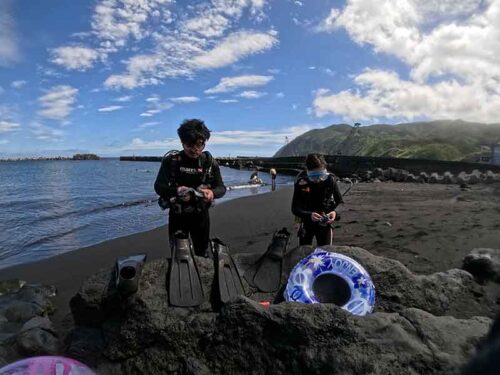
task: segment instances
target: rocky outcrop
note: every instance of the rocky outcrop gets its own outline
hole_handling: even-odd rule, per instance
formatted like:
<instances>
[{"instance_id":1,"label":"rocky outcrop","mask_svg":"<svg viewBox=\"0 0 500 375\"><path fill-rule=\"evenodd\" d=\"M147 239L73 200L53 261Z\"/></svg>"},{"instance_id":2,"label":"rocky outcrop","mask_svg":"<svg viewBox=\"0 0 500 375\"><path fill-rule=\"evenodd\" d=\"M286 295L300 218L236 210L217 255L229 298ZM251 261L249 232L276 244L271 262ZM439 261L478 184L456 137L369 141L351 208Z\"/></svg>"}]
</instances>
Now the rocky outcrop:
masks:
<instances>
[{"instance_id":1,"label":"rocky outcrop","mask_svg":"<svg viewBox=\"0 0 500 375\"><path fill-rule=\"evenodd\" d=\"M475 170L468 174L464 172L455 175L450 172L445 172L441 175L435 172L429 174L425 172L422 172L417 176L403 169L389 168L385 169L377 168L372 171L367 171L358 176L358 180L366 182L376 182L375 180L382 182L386 181L403 182L413 182L439 184L448 184L471 185L481 183L491 184L490 183L500 182L500 174L494 173L490 170L483 172Z\"/></svg>"},{"instance_id":2,"label":"rocky outcrop","mask_svg":"<svg viewBox=\"0 0 500 375\"><path fill-rule=\"evenodd\" d=\"M41 285L30 285L20 280L9 280L0 282L0 365L25 357L40 355L50 355L59 353L61 349L59 338L49 318L54 311L53 298L56 292L54 287Z\"/></svg>"},{"instance_id":3,"label":"rocky outcrop","mask_svg":"<svg viewBox=\"0 0 500 375\"><path fill-rule=\"evenodd\" d=\"M462 268L472 274L478 282L483 283L490 281L500 282L500 249L482 248L476 248L471 251L463 260Z\"/></svg>"},{"instance_id":4,"label":"rocky outcrop","mask_svg":"<svg viewBox=\"0 0 500 375\"><path fill-rule=\"evenodd\" d=\"M138 292L130 298L122 299L114 288L111 269L102 270L87 281L70 303L77 326L68 339L67 355L94 366L99 374L164 373L205 374L240 373L284 373L379 374L453 374L473 352L476 345L488 330L491 319L472 315L484 315L476 299L481 297L482 289L465 270L456 270L425 276L414 275L399 262L375 256L362 249L353 247L331 247L332 251L341 252L359 261L370 272L377 289L376 313L366 317L356 317L331 304L306 305L295 303L273 303L269 309L259 305L258 301L280 301L282 295L258 293L247 286L247 295L221 306L212 300L213 266L209 259L197 258L207 301L195 309L169 307L166 283L167 260L157 260L147 263L143 270ZM290 252L286 260L287 271L303 256L311 251L311 247L302 247Z\"/></svg>"}]
</instances>

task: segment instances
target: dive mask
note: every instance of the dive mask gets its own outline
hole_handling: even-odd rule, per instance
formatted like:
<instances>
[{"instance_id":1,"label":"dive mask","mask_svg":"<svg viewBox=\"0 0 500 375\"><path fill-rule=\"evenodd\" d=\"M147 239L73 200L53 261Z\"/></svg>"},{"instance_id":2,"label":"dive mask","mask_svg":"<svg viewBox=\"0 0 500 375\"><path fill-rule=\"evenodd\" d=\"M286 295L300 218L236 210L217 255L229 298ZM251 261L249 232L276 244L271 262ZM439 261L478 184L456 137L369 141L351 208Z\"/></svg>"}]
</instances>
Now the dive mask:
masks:
<instances>
[{"instance_id":1,"label":"dive mask","mask_svg":"<svg viewBox=\"0 0 500 375\"><path fill-rule=\"evenodd\" d=\"M324 170L320 170L310 171L307 172L308 179L312 182L317 182L326 180L328 177L328 173L325 168Z\"/></svg>"}]
</instances>

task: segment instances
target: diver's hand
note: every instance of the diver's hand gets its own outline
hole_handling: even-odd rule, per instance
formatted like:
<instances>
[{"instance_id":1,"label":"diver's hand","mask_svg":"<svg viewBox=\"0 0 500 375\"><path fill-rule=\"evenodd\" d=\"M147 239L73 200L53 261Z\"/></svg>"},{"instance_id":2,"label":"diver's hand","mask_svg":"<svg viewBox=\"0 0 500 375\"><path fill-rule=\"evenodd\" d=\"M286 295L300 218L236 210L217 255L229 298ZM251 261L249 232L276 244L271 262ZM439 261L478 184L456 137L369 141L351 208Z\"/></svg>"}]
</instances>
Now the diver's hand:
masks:
<instances>
[{"instance_id":1,"label":"diver's hand","mask_svg":"<svg viewBox=\"0 0 500 375\"><path fill-rule=\"evenodd\" d=\"M209 203L213 201L214 199L214 194L212 190L207 188L199 188L198 191L204 194L204 200Z\"/></svg>"},{"instance_id":2,"label":"diver's hand","mask_svg":"<svg viewBox=\"0 0 500 375\"><path fill-rule=\"evenodd\" d=\"M327 214L327 216L329 219L328 224L330 224L334 222L336 218L337 215L335 211L331 211L331 212Z\"/></svg>"},{"instance_id":3,"label":"diver's hand","mask_svg":"<svg viewBox=\"0 0 500 375\"><path fill-rule=\"evenodd\" d=\"M321 220L322 219L322 215L318 214L320 213L314 212L311 215L311 219L313 222L317 222Z\"/></svg>"},{"instance_id":4,"label":"diver's hand","mask_svg":"<svg viewBox=\"0 0 500 375\"><path fill-rule=\"evenodd\" d=\"M189 194L189 188L185 186L179 186L177 189L177 196L180 197L181 200L186 202L190 200L192 194Z\"/></svg>"}]
</instances>

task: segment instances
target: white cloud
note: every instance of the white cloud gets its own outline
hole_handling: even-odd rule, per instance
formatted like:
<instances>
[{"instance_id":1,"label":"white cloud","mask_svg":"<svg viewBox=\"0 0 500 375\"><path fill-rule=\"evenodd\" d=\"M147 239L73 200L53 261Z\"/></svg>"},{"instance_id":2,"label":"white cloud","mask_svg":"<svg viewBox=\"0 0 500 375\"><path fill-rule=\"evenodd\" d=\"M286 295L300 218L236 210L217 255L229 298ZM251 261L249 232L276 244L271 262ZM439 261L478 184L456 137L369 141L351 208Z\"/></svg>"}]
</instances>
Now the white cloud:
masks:
<instances>
[{"instance_id":1,"label":"white cloud","mask_svg":"<svg viewBox=\"0 0 500 375\"><path fill-rule=\"evenodd\" d=\"M358 86L358 91L344 91L334 94L318 94L314 102L316 114L336 113L353 118L360 116L366 118L382 116L389 118L413 118L418 115L427 118L460 118L478 121L493 122L498 121L498 104L500 100L500 65L497 60L500 55L500 0L466 0L462 1L450 0L441 1L433 0L382 0L376 3L368 0L349 0L343 10L334 9L318 29L325 31L333 31L344 28L353 40L362 45L369 45L377 52L395 56L408 66L410 74L409 80L402 80L396 73L374 69L356 75L354 81Z\"/></svg>"},{"instance_id":2,"label":"white cloud","mask_svg":"<svg viewBox=\"0 0 500 375\"><path fill-rule=\"evenodd\" d=\"M95 6L95 12L92 18L92 28L94 33L101 41L101 46L111 50L124 46L129 38L140 40L149 35L147 28L148 22L153 15L168 11L165 7L172 1L168 0L143 0L139 1L123 0L104 0Z\"/></svg>"},{"instance_id":3,"label":"white cloud","mask_svg":"<svg viewBox=\"0 0 500 375\"><path fill-rule=\"evenodd\" d=\"M61 140L64 136L64 132L58 129L53 128L39 123L34 123L30 125L31 131L37 139L41 140L56 141Z\"/></svg>"},{"instance_id":4,"label":"white cloud","mask_svg":"<svg viewBox=\"0 0 500 375\"><path fill-rule=\"evenodd\" d=\"M336 24L337 19L340 14L340 12L338 9L332 8L330 11L329 15L318 25L317 30L317 31L321 31L328 32L335 31L338 27Z\"/></svg>"},{"instance_id":5,"label":"white cloud","mask_svg":"<svg viewBox=\"0 0 500 375\"><path fill-rule=\"evenodd\" d=\"M122 96L114 99L114 101L121 102L128 102L134 97L130 95L126 95L128 96Z\"/></svg>"},{"instance_id":6,"label":"white cloud","mask_svg":"<svg viewBox=\"0 0 500 375\"><path fill-rule=\"evenodd\" d=\"M155 95L152 96L147 98L146 97L146 102L158 102L160 100L159 96Z\"/></svg>"},{"instance_id":7,"label":"white cloud","mask_svg":"<svg viewBox=\"0 0 500 375\"><path fill-rule=\"evenodd\" d=\"M93 65L99 57L99 52L91 48L79 46L67 46L65 47L60 47L56 48L51 51L52 56L51 58L51 62L62 66L69 70L75 70L84 71L92 67Z\"/></svg>"},{"instance_id":8,"label":"white cloud","mask_svg":"<svg viewBox=\"0 0 500 375\"><path fill-rule=\"evenodd\" d=\"M219 68L233 63L249 55L265 51L271 48L279 42L273 33L266 33L242 31L230 35L214 48L207 52L193 58L193 65L198 68L203 69Z\"/></svg>"},{"instance_id":9,"label":"white cloud","mask_svg":"<svg viewBox=\"0 0 500 375\"><path fill-rule=\"evenodd\" d=\"M19 130L20 126L18 123L16 123L8 121L0 121L0 133L4 133L14 131Z\"/></svg>"},{"instance_id":10,"label":"white cloud","mask_svg":"<svg viewBox=\"0 0 500 375\"><path fill-rule=\"evenodd\" d=\"M209 11L197 17L190 19L186 22L184 26L186 30L192 31L197 33L205 37L218 37L222 35L229 25L229 21L227 18L220 14Z\"/></svg>"},{"instance_id":11,"label":"white cloud","mask_svg":"<svg viewBox=\"0 0 500 375\"><path fill-rule=\"evenodd\" d=\"M264 92L252 91L254 90L248 90L250 91L245 91L241 92L238 96L243 98L250 99L255 99L260 98L268 94Z\"/></svg>"},{"instance_id":12,"label":"white cloud","mask_svg":"<svg viewBox=\"0 0 500 375\"><path fill-rule=\"evenodd\" d=\"M5 139L0 139L0 145L4 145L9 143L9 141Z\"/></svg>"},{"instance_id":13,"label":"white cloud","mask_svg":"<svg viewBox=\"0 0 500 375\"><path fill-rule=\"evenodd\" d=\"M252 75L242 75L244 76L228 77L223 77L220 81L216 86L205 91L206 94L222 93L227 92L233 91L240 88L245 87L254 87L261 86L265 85L270 82L273 78L272 76Z\"/></svg>"},{"instance_id":14,"label":"white cloud","mask_svg":"<svg viewBox=\"0 0 500 375\"><path fill-rule=\"evenodd\" d=\"M15 23L11 13L10 2L6 1L0 1L0 66L8 66L20 60L20 53L18 45L18 40L15 29Z\"/></svg>"},{"instance_id":15,"label":"white cloud","mask_svg":"<svg viewBox=\"0 0 500 375\"><path fill-rule=\"evenodd\" d=\"M285 139L292 140L303 133L317 127L310 125L300 125L286 128L271 130L256 130L252 131L240 130L232 130L212 132L209 142L211 146L221 145L256 146L267 146L265 145L279 146L285 144ZM158 141L146 141L140 138L134 138L131 143L125 148L132 150L179 149L181 146L179 140L175 138L170 138Z\"/></svg>"},{"instance_id":16,"label":"white cloud","mask_svg":"<svg viewBox=\"0 0 500 375\"><path fill-rule=\"evenodd\" d=\"M280 99L285 97L285 94L283 92L279 92L275 94L276 98Z\"/></svg>"},{"instance_id":17,"label":"white cloud","mask_svg":"<svg viewBox=\"0 0 500 375\"><path fill-rule=\"evenodd\" d=\"M53 50L53 61L69 69L85 70L93 66L99 61L106 62L111 54L123 49L129 52L142 51L142 43L149 45L148 54L136 54L126 59L123 71L114 71L104 82L104 87L132 89L162 83L165 79L179 77L193 77L198 70L217 68L232 64L250 55L266 51L278 43L276 31L261 32L238 29L239 19L244 16L253 21L259 21L265 18L264 9L266 4L266 0L212 0L194 5L168 0L99 0L95 7L91 22L91 33L77 33L79 47L62 46ZM170 9L170 5L175 6L175 13ZM86 39L88 46L82 45Z\"/></svg>"},{"instance_id":18,"label":"white cloud","mask_svg":"<svg viewBox=\"0 0 500 375\"><path fill-rule=\"evenodd\" d=\"M109 88L124 88L131 89L148 85L155 85L161 83L156 77L152 77L162 63L160 55L138 55L129 59L127 63L127 72L124 74L120 74L112 75L105 80L104 85Z\"/></svg>"},{"instance_id":19,"label":"white cloud","mask_svg":"<svg viewBox=\"0 0 500 375\"><path fill-rule=\"evenodd\" d=\"M170 98L170 101L180 104L186 103L190 103L197 102L200 100L198 97L190 96L185 96L183 97L176 97Z\"/></svg>"},{"instance_id":20,"label":"white cloud","mask_svg":"<svg viewBox=\"0 0 500 375\"><path fill-rule=\"evenodd\" d=\"M55 86L46 92L46 94L38 98L38 100L42 108L38 113L45 118L57 120L63 120L70 114L73 109L73 105L75 101L75 98L78 93L78 89L72 87L67 85L58 85L60 86Z\"/></svg>"},{"instance_id":21,"label":"white cloud","mask_svg":"<svg viewBox=\"0 0 500 375\"><path fill-rule=\"evenodd\" d=\"M222 99L224 100L219 100L220 103L228 104L231 103L235 103L239 102L238 100L234 99Z\"/></svg>"},{"instance_id":22,"label":"white cloud","mask_svg":"<svg viewBox=\"0 0 500 375\"><path fill-rule=\"evenodd\" d=\"M136 150L160 149L164 150L167 149L178 149L182 148L182 147L178 139L174 138L158 141L153 141L149 142L145 141L140 138L134 138L130 145L126 146L125 149Z\"/></svg>"},{"instance_id":23,"label":"white cloud","mask_svg":"<svg viewBox=\"0 0 500 375\"><path fill-rule=\"evenodd\" d=\"M154 100L156 101L149 101L148 104L148 109L144 112L139 115L142 117L151 117L162 112L171 108L175 105L174 104L170 102L166 102L162 103L158 101Z\"/></svg>"},{"instance_id":24,"label":"white cloud","mask_svg":"<svg viewBox=\"0 0 500 375\"><path fill-rule=\"evenodd\" d=\"M246 130L230 130L226 131L212 132L210 139L210 145L237 145L254 146L277 145L284 145L286 136L290 140L291 140L307 131L311 130L314 126L310 125L300 125L293 127L269 130L254 130L250 131Z\"/></svg>"},{"instance_id":25,"label":"white cloud","mask_svg":"<svg viewBox=\"0 0 500 375\"><path fill-rule=\"evenodd\" d=\"M23 80L16 80L12 82L10 86L15 89L19 89L26 85L27 81Z\"/></svg>"},{"instance_id":26,"label":"white cloud","mask_svg":"<svg viewBox=\"0 0 500 375\"><path fill-rule=\"evenodd\" d=\"M161 124L161 122L155 121L151 122L147 122L139 125L138 127L139 129L143 129L151 127L153 127L157 126Z\"/></svg>"},{"instance_id":27,"label":"white cloud","mask_svg":"<svg viewBox=\"0 0 500 375\"><path fill-rule=\"evenodd\" d=\"M479 85L464 85L454 81L446 81L434 84L422 84L407 80L402 80L393 72L368 70L356 77L354 82L364 89L360 92L344 91L334 94L323 91L318 92L314 101L315 112L319 117L333 112L350 118L371 119L380 117L389 118L397 118L402 117L408 119L419 117L447 118L452 119L459 118L472 121L498 121L498 114L500 110L500 96L491 94Z\"/></svg>"},{"instance_id":28,"label":"white cloud","mask_svg":"<svg viewBox=\"0 0 500 375\"><path fill-rule=\"evenodd\" d=\"M101 112L111 112L119 110L123 108L123 106L122 106L114 105L116 106L111 106L99 108L98 111Z\"/></svg>"}]
</instances>

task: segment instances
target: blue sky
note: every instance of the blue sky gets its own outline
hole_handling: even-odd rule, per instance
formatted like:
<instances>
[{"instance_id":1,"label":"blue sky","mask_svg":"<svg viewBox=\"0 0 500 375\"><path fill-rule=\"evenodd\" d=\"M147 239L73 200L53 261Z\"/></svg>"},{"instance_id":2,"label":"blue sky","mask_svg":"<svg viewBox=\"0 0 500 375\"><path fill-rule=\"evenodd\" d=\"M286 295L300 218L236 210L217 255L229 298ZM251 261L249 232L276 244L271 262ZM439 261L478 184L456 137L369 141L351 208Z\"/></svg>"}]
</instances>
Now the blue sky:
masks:
<instances>
[{"instance_id":1,"label":"blue sky","mask_svg":"<svg viewBox=\"0 0 500 375\"><path fill-rule=\"evenodd\" d=\"M309 130L337 123L395 123L427 119L460 119L482 122L500 122L500 0L312 0L223 0L201 1L147 0L63 1L0 0L0 157L43 155L70 155L76 152L92 152L103 156L134 155L161 155L171 149L180 147L176 134L179 123L185 118L202 118L213 132L208 148L216 155L273 155L288 140Z\"/></svg>"}]
</instances>

